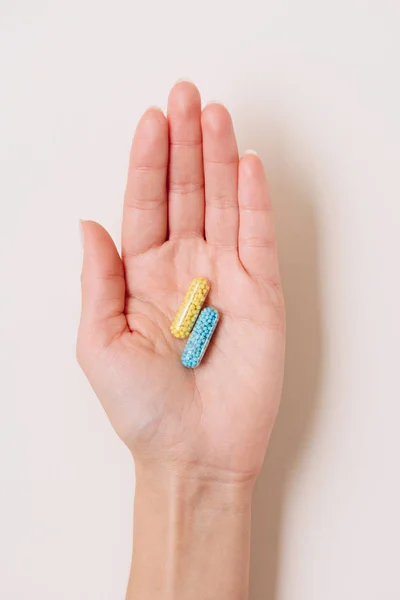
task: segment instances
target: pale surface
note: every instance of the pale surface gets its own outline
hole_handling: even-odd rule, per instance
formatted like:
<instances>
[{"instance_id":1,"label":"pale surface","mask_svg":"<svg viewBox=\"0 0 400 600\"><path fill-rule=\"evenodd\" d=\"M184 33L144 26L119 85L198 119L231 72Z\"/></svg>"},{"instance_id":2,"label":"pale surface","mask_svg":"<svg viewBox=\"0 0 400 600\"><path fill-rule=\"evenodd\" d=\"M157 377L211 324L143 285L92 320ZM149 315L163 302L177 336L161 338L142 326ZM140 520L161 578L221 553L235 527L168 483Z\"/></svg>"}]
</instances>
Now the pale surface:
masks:
<instances>
[{"instance_id":1,"label":"pale surface","mask_svg":"<svg viewBox=\"0 0 400 600\"><path fill-rule=\"evenodd\" d=\"M399 105L400 6L393 0L320 2L313 0L226 2L171 2L0 0L0 161L1 243L0 392L0 597L9 600L123 600L129 566L132 516L133 471L128 453L117 439L75 361L74 350L79 307L79 217L97 219L118 237L129 145L136 121L147 104L165 104L167 91L178 77L189 76L199 85L205 101L220 100L232 110L241 149L257 148L268 169L277 216L281 259L288 309L288 354L284 400L255 502L251 600L399 600L400 590L398 571L400 527L399 432L400 259Z\"/></svg>"}]
</instances>

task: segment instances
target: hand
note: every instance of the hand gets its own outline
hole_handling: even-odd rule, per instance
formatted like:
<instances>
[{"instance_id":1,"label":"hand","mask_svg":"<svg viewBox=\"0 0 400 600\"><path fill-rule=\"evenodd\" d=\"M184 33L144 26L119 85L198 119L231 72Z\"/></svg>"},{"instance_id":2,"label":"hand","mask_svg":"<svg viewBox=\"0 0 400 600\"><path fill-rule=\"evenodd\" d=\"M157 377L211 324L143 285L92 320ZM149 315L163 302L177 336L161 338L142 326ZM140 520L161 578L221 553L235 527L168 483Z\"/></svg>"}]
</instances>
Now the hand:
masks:
<instances>
[{"instance_id":1,"label":"hand","mask_svg":"<svg viewBox=\"0 0 400 600\"><path fill-rule=\"evenodd\" d=\"M122 227L122 260L109 234L100 225L89 221L83 222L84 256L82 278L82 314L77 347L78 359L116 430L139 464L156 463L178 470L187 468L215 479L253 481L260 470L280 399L283 371L285 336L284 305L279 276L274 226L266 180L260 159L255 154L247 154L239 160L235 136L230 115L222 105L207 105L202 112L199 91L189 82L179 82L170 92L167 119L159 109L148 109L140 120L132 145ZM200 368L189 370L181 366L180 357L185 342L171 337L169 326L192 279L205 276L212 283L208 303L220 310L221 320Z\"/></svg>"}]
</instances>

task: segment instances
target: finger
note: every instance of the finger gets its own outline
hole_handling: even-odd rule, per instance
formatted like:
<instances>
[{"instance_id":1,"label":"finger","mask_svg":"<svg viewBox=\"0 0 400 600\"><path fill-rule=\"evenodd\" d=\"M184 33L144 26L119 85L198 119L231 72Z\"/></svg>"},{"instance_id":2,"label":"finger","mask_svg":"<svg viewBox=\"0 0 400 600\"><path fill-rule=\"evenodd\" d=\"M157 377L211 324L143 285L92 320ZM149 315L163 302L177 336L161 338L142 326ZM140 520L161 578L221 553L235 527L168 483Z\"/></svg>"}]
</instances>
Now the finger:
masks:
<instances>
[{"instance_id":1,"label":"finger","mask_svg":"<svg viewBox=\"0 0 400 600\"><path fill-rule=\"evenodd\" d=\"M258 156L249 152L241 158L239 166L239 178L238 185L240 216L239 239L239 256L244 267L251 275L262 280L273 282L277 282L279 278L276 241L274 222L266 177L262 163Z\"/></svg>"},{"instance_id":2,"label":"finger","mask_svg":"<svg viewBox=\"0 0 400 600\"><path fill-rule=\"evenodd\" d=\"M218 104L211 104L204 109L202 115L203 150L204 158L205 191L206 203L205 226L205 235L207 242L224 247L237 249L238 227L239 223L237 189L238 153L235 135L231 118L226 108Z\"/></svg>"},{"instance_id":3,"label":"finger","mask_svg":"<svg viewBox=\"0 0 400 600\"><path fill-rule=\"evenodd\" d=\"M201 101L199 92L195 85L188 82L180 82L173 87L170 93L168 104L168 114L170 141L169 172L168 180L169 192L169 239L198 236L204 236L204 182L201 129Z\"/></svg>"},{"instance_id":4,"label":"finger","mask_svg":"<svg viewBox=\"0 0 400 600\"><path fill-rule=\"evenodd\" d=\"M168 127L166 118L160 109L152 108L145 112L140 121L136 130L132 145L125 197L122 230L122 251L123 257L135 256L163 243L166 239L167 227L167 205L166 186L168 155Z\"/></svg>"},{"instance_id":5,"label":"finger","mask_svg":"<svg viewBox=\"0 0 400 600\"><path fill-rule=\"evenodd\" d=\"M82 309L78 347L93 350L93 344L96 349L100 349L106 346L127 329L127 322L124 314L125 292L124 272L122 262L114 243L107 231L97 223L90 221L82 221L81 227L84 251L82 275L81 279L82 287Z\"/></svg>"}]
</instances>

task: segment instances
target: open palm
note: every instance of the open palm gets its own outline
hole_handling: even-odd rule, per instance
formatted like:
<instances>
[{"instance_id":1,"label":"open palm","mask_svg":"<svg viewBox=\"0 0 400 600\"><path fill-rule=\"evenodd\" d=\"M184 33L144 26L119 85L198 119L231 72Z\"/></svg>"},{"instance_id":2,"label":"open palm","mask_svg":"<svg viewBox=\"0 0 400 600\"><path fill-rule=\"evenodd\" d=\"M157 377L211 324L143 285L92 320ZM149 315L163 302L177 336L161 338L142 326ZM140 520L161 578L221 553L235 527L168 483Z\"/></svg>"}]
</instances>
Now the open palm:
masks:
<instances>
[{"instance_id":1,"label":"open palm","mask_svg":"<svg viewBox=\"0 0 400 600\"><path fill-rule=\"evenodd\" d=\"M283 300L280 286L274 228L265 175L259 157L248 153L239 161L234 131L228 111L222 105L210 104L202 112L198 88L187 82L180 82L171 90L168 107L168 120L159 109L148 109L139 123L132 148L124 209L121 259L108 233L95 222L84 222L83 306L78 342L78 358L115 429L139 461L158 461L178 465L192 465L223 476L253 478L259 471L278 405L282 383L285 327ZM185 369L179 360L185 343L172 337L169 330L172 319L192 279L200 276L208 278L212 287L207 301L220 311L221 320L201 366L194 370Z\"/></svg>"}]
</instances>

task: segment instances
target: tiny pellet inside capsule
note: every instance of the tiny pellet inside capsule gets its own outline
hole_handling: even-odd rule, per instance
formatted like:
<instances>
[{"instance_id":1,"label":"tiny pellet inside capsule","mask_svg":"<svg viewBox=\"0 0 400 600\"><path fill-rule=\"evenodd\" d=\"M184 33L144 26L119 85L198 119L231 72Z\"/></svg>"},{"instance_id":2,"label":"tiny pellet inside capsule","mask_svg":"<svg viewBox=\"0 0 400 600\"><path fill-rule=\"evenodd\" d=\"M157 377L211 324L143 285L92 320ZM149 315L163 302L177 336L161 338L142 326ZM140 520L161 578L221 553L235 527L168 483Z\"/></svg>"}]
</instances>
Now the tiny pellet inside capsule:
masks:
<instances>
[{"instance_id":1,"label":"tiny pellet inside capsule","mask_svg":"<svg viewBox=\"0 0 400 600\"><path fill-rule=\"evenodd\" d=\"M193 369L198 367L205 354L215 330L219 320L219 313L214 307L206 307L201 311L199 316L186 344L181 357L182 364L187 368Z\"/></svg>"},{"instance_id":2,"label":"tiny pellet inside capsule","mask_svg":"<svg viewBox=\"0 0 400 600\"><path fill-rule=\"evenodd\" d=\"M191 283L179 308L172 322L170 330L174 337L183 339L188 337L194 325L204 303L210 288L208 280L202 277L194 279Z\"/></svg>"}]
</instances>

